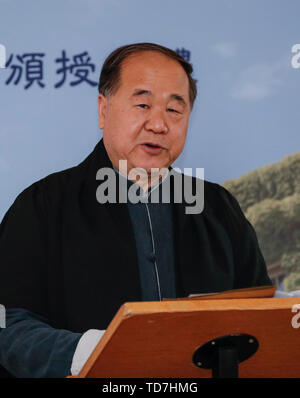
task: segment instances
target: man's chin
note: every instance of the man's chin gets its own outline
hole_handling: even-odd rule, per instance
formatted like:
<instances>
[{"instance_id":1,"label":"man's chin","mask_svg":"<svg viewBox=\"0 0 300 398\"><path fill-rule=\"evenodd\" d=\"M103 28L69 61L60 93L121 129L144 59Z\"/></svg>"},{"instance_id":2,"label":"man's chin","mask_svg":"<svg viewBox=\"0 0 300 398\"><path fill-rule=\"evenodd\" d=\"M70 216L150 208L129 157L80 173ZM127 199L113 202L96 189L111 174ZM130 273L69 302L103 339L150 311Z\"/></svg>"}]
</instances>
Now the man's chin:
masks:
<instances>
[{"instance_id":1,"label":"man's chin","mask_svg":"<svg viewBox=\"0 0 300 398\"><path fill-rule=\"evenodd\" d=\"M127 163L123 163L124 161L122 162L122 166L125 167L124 171L125 173L126 170L127 174L132 170L132 174L134 171L137 172L139 171L136 169L141 169L147 173L148 175L155 174L155 170L157 173L157 169L161 170L162 169L168 169L169 165L168 159L156 156L155 158L151 156L151 158L143 156L144 157L138 156L134 157L130 157L127 159Z\"/></svg>"},{"instance_id":2,"label":"man's chin","mask_svg":"<svg viewBox=\"0 0 300 398\"><path fill-rule=\"evenodd\" d=\"M157 170L165 169L166 168L168 169L169 166L162 162L151 162L150 164L147 162L141 162L136 164L135 168L137 168L145 170L149 176L152 173L150 172L154 173L158 171Z\"/></svg>"}]
</instances>

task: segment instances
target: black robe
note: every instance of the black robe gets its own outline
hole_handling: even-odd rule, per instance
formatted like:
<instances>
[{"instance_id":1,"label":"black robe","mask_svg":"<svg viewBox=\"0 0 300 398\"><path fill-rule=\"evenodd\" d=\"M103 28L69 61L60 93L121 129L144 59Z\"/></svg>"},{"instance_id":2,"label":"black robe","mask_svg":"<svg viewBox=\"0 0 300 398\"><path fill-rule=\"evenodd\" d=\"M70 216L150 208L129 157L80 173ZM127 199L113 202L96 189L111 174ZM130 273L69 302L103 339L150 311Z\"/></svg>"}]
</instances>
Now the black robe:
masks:
<instances>
[{"instance_id":1,"label":"black robe","mask_svg":"<svg viewBox=\"0 0 300 398\"><path fill-rule=\"evenodd\" d=\"M121 305L129 301L141 301L141 290L134 234L126 203L113 203L100 204L96 199L96 190L99 185L95 175L100 167L113 167L101 139L91 154L78 166L52 174L34 183L19 195L3 219L0 230L0 302L8 308L24 308L45 316L53 327L66 329L76 332L83 332L91 328L106 329L108 325ZM243 214L235 198L220 185L204 181L204 210L199 214L185 214L186 203L173 203L175 262L175 277L177 298L194 293L216 292L231 289L271 284L263 257L260 251L254 230Z\"/></svg>"}]
</instances>

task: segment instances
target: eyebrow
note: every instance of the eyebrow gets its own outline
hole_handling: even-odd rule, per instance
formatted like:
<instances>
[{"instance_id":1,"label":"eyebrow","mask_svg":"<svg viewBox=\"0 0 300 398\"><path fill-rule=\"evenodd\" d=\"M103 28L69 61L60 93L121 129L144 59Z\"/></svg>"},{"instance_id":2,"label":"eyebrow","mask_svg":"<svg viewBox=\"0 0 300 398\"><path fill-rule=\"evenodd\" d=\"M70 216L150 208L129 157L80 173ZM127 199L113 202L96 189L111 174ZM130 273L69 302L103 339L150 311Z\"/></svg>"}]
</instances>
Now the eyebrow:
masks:
<instances>
[{"instance_id":1,"label":"eyebrow","mask_svg":"<svg viewBox=\"0 0 300 398\"><path fill-rule=\"evenodd\" d=\"M132 97L142 96L140 95L146 95L151 96L153 95L151 91L144 89L137 89L133 92ZM184 99L180 94L174 93L169 95L169 99L173 99L177 101L183 105L184 106L186 106L187 105L185 100Z\"/></svg>"}]
</instances>

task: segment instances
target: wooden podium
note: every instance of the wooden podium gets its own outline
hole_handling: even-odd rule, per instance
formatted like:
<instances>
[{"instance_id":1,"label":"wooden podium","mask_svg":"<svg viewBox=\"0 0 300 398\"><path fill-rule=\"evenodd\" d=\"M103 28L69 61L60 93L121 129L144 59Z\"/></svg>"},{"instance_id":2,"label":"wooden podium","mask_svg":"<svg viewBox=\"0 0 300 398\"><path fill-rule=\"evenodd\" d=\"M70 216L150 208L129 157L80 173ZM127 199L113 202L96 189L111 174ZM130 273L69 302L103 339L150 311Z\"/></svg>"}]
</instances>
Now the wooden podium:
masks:
<instances>
[{"instance_id":1,"label":"wooden podium","mask_svg":"<svg viewBox=\"0 0 300 398\"><path fill-rule=\"evenodd\" d=\"M300 298L258 298L228 299L207 297L211 299L200 300L196 298L169 300L158 302L127 302L121 306L94 350L77 377L82 378L208 378L213 377L272 378L300 377L300 327L297 328L297 305L292 313L293 306L298 303L300 312ZM300 313L298 322L300 326Z\"/></svg>"}]
</instances>

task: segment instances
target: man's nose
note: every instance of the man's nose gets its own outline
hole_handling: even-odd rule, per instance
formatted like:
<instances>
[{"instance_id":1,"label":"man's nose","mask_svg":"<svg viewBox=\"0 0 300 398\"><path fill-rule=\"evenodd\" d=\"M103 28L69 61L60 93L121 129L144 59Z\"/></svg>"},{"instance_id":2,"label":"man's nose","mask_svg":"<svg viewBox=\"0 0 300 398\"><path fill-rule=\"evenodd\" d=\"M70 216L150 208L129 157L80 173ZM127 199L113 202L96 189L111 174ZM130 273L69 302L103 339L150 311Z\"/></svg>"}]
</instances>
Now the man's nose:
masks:
<instances>
[{"instance_id":1,"label":"man's nose","mask_svg":"<svg viewBox=\"0 0 300 398\"><path fill-rule=\"evenodd\" d=\"M151 110L148 119L146 123L146 126L147 130L151 130L155 133L164 133L168 131L167 121L166 123L164 111L160 110Z\"/></svg>"}]
</instances>

